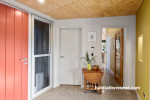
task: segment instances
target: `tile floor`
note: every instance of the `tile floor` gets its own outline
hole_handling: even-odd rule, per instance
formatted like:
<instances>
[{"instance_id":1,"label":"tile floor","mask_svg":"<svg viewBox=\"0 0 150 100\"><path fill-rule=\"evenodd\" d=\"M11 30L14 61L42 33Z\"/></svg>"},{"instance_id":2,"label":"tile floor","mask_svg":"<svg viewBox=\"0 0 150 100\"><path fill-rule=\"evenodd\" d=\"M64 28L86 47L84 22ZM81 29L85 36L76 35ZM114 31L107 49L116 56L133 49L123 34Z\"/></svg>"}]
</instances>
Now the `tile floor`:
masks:
<instances>
[{"instance_id":1,"label":"tile floor","mask_svg":"<svg viewBox=\"0 0 150 100\"><path fill-rule=\"evenodd\" d=\"M101 90L103 91L102 94L99 94L93 91L88 91L85 93L84 93L82 88L81 90L81 86L74 86L66 85L62 85L59 87L55 88L48 91L44 94L34 99L35 100L138 100L137 96L135 91L131 90L133 91L125 90ZM116 81L113 76L109 71L105 69L104 71L104 75L102 81L102 85L105 86L119 86L119 85Z\"/></svg>"}]
</instances>

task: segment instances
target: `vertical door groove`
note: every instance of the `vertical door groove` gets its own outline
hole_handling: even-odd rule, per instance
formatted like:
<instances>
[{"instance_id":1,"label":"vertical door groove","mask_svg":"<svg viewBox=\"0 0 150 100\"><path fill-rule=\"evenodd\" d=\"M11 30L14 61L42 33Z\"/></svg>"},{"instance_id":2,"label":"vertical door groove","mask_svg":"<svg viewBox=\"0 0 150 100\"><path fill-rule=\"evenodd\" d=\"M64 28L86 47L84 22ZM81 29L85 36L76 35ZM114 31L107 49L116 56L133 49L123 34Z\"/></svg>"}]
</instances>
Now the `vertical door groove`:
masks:
<instances>
[{"instance_id":1,"label":"vertical door groove","mask_svg":"<svg viewBox=\"0 0 150 100\"><path fill-rule=\"evenodd\" d=\"M23 34L22 32L23 36L22 34L22 41L23 39L22 44L22 58L28 58L28 14L23 12ZM28 98L28 62L27 64L23 64L26 62L22 62L22 100L27 100Z\"/></svg>"},{"instance_id":2,"label":"vertical door groove","mask_svg":"<svg viewBox=\"0 0 150 100\"><path fill-rule=\"evenodd\" d=\"M14 9L10 7L7 6L7 12L6 21L7 19L6 25L7 23L6 28L6 100L14 100L14 63L15 65L14 60Z\"/></svg>"},{"instance_id":3,"label":"vertical door groove","mask_svg":"<svg viewBox=\"0 0 150 100\"><path fill-rule=\"evenodd\" d=\"M21 63L20 59L22 58L21 54L22 56L22 25L23 27L22 23L23 25L22 20L22 12L18 10L15 10L15 100L21 100L21 91L22 93L21 88L21 84L22 84L21 80L21 76L22 72L21 74L22 70Z\"/></svg>"},{"instance_id":4,"label":"vertical door groove","mask_svg":"<svg viewBox=\"0 0 150 100\"><path fill-rule=\"evenodd\" d=\"M5 77L6 77L5 74L5 51L6 45L4 44L6 44L5 40L6 36L5 37L6 29L6 6L2 4L0 4L0 13L1 11L0 18L0 47L1 45L0 50L0 81L1 79L0 86L0 100L5 100L5 80L6 82Z\"/></svg>"}]
</instances>

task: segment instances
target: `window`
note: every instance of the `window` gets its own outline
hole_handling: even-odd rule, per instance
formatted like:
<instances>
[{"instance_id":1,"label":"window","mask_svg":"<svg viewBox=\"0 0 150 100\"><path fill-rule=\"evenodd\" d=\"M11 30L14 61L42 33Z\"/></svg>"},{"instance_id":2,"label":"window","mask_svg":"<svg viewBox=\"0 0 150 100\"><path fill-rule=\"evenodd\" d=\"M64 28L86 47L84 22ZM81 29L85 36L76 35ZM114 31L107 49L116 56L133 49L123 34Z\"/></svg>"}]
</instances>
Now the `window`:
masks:
<instances>
[{"instance_id":1,"label":"window","mask_svg":"<svg viewBox=\"0 0 150 100\"><path fill-rule=\"evenodd\" d=\"M34 53L35 55L42 54L49 54L49 24L36 20L34 20L34 26L35 24L34 29Z\"/></svg>"},{"instance_id":2,"label":"window","mask_svg":"<svg viewBox=\"0 0 150 100\"><path fill-rule=\"evenodd\" d=\"M33 15L34 18L33 23L34 27L33 36L33 43L32 41L33 48L32 52L33 62L33 75L34 73L33 82L33 95L37 95L35 94L44 91L44 89L50 88L52 85L52 76L51 55L51 40L50 36L51 30L51 23L48 21L44 19L34 16Z\"/></svg>"}]
</instances>

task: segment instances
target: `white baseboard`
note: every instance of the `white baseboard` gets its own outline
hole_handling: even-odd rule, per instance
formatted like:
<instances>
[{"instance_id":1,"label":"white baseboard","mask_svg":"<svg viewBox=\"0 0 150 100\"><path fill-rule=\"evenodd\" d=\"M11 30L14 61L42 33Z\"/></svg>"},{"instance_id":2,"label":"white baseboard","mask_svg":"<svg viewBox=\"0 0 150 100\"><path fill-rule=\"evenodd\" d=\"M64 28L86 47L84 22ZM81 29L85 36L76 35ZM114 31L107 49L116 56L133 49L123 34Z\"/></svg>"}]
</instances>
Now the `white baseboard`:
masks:
<instances>
[{"instance_id":1,"label":"white baseboard","mask_svg":"<svg viewBox=\"0 0 150 100\"><path fill-rule=\"evenodd\" d=\"M135 91L138 98L138 100L142 100L141 99L136 89Z\"/></svg>"},{"instance_id":2,"label":"white baseboard","mask_svg":"<svg viewBox=\"0 0 150 100\"><path fill-rule=\"evenodd\" d=\"M56 88L60 86L59 84L55 84L54 83L53 88Z\"/></svg>"}]
</instances>

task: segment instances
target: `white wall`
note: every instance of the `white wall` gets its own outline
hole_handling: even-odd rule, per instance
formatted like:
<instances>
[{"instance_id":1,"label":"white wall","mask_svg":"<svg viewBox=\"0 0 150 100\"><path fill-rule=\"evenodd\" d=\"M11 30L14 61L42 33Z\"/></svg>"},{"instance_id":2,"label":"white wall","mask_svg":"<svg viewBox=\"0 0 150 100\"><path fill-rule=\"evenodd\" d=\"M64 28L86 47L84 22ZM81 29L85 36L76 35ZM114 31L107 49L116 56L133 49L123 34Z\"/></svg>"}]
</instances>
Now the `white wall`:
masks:
<instances>
[{"instance_id":1,"label":"white wall","mask_svg":"<svg viewBox=\"0 0 150 100\"><path fill-rule=\"evenodd\" d=\"M55 32L53 37L54 51L54 58L53 75L53 83L54 87L60 86L59 85L59 66L60 68L59 61L59 50L60 42L59 44L60 32L60 28L82 28L82 56L84 56L87 51L91 49L89 48L92 46L96 47L94 52L97 57L97 60L100 65L101 65L101 46L102 32L102 28L105 27L113 28L118 27L118 28L123 27L125 31L125 36L124 43L125 41L124 62L124 66L126 75L124 77L125 80L124 85L127 86L135 86L135 51L136 27L136 16L123 16L119 17L112 17L98 18L94 18L76 19L60 20L56 20L55 23ZM97 32L97 41L93 43L87 41L87 33L89 32L92 31Z\"/></svg>"}]
</instances>

